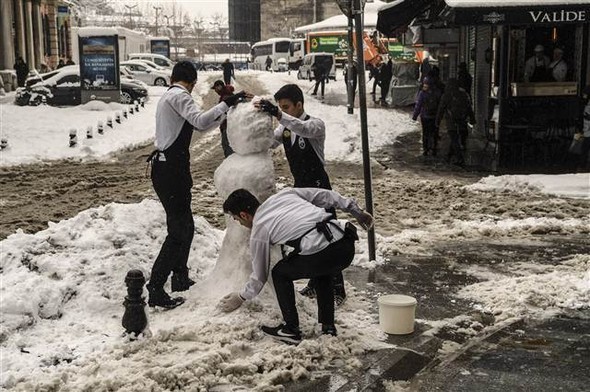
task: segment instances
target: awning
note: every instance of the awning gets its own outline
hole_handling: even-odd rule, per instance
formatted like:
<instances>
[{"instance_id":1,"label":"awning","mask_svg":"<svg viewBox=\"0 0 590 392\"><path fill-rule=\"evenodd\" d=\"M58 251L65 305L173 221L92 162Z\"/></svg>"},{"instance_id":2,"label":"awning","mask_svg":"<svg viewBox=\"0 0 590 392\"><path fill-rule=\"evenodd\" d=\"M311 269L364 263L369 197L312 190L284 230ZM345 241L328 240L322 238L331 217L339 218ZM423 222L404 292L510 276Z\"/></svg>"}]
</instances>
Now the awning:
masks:
<instances>
[{"instance_id":1,"label":"awning","mask_svg":"<svg viewBox=\"0 0 590 392\"><path fill-rule=\"evenodd\" d=\"M400 28L409 25L412 20L427 10L429 7L437 2L436 0L398 0L381 8L378 13L377 30L388 36L393 36L396 30Z\"/></svg>"},{"instance_id":2,"label":"awning","mask_svg":"<svg viewBox=\"0 0 590 392\"><path fill-rule=\"evenodd\" d=\"M480 25L484 24L511 25L528 25L528 26L585 23L590 23L590 1L570 0L570 2L564 1L560 4L540 5L538 0L534 6L528 1L514 1L508 6L503 2L490 0L485 6L471 4L467 1L459 0L446 0L447 7L440 17L456 25Z\"/></svg>"}]
</instances>

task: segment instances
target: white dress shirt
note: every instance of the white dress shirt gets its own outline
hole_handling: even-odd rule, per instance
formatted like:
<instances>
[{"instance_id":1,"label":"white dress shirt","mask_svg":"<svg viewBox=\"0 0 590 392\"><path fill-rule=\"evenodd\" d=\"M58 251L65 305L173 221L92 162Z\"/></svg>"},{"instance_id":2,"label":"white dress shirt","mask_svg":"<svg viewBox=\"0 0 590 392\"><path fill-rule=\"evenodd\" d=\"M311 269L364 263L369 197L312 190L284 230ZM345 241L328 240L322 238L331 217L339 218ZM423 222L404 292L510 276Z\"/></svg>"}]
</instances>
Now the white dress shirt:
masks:
<instances>
[{"instance_id":1,"label":"white dress shirt","mask_svg":"<svg viewBox=\"0 0 590 392\"><path fill-rule=\"evenodd\" d=\"M217 127L224 118L229 108L224 102L220 103L208 110L204 111L198 107L188 90L179 84L175 84L163 94L158 104L156 114L156 125L155 146L159 151L163 151L172 145L179 135L183 126L186 120L198 131L205 131Z\"/></svg>"},{"instance_id":2,"label":"white dress shirt","mask_svg":"<svg viewBox=\"0 0 590 392\"><path fill-rule=\"evenodd\" d=\"M325 127L324 121L318 118L310 116L308 120L305 119L307 115L305 112L298 118L292 116L284 112L282 112L278 127L274 131L274 135L276 140L272 147L275 148L282 144L283 138L283 132L286 128L291 131L291 144L292 146L297 135L301 137L308 138L310 143L323 165L325 163L324 159Z\"/></svg>"},{"instance_id":3,"label":"white dress shirt","mask_svg":"<svg viewBox=\"0 0 590 392\"><path fill-rule=\"evenodd\" d=\"M354 200L342 196L336 192L317 188L287 188L272 196L259 206L254 216L250 242L253 271L240 295L244 299L251 299L258 295L268 279L270 264L270 246L278 244L282 244L300 238L308 232L300 241L301 255L308 255L317 253L342 238L345 222L333 220L341 229L328 225L333 237L331 241L327 240L324 234L314 229L316 224L329 218L331 214L327 213L325 208L335 207L351 213L355 216L362 212Z\"/></svg>"}]
</instances>

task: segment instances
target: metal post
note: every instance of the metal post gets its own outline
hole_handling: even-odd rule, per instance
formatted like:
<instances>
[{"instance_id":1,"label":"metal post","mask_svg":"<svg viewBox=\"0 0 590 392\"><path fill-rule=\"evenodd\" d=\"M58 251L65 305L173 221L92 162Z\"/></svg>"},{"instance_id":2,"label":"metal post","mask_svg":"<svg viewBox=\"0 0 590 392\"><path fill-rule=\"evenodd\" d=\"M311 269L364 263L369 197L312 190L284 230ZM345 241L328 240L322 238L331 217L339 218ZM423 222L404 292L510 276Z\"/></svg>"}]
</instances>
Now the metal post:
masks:
<instances>
[{"instance_id":1,"label":"metal post","mask_svg":"<svg viewBox=\"0 0 590 392\"><path fill-rule=\"evenodd\" d=\"M363 159L365 198L365 207L366 211L373 215L373 207L371 169L369 150L368 130L367 121L366 88L365 81L365 69L363 47L363 34L364 28L362 18L363 11L361 7L361 0L354 0L354 8L353 13L355 21L356 37L357 71L358 71L359 103L361 122L361 135ZM368 240L369 260L376 260L375 247L375 233L373 227L368 232ZM369 281L374 282L374 275L369 274Z\"/></svg>"},{"instance_id":2,"label":"metal post","mask_svg":"<svg viewBox=\"0 0 590 392\"><path fill-rule=\"evenodd\" d=\"M348 45L347 56L348 56L347 63L347 82L346 80L348 99L347 108L348 114L354 114L354 103L355 93L353 89L353 74L352 69L354 45L353 38L353 21L352 17L348 17Z\"/></svg>"}]
</instances>

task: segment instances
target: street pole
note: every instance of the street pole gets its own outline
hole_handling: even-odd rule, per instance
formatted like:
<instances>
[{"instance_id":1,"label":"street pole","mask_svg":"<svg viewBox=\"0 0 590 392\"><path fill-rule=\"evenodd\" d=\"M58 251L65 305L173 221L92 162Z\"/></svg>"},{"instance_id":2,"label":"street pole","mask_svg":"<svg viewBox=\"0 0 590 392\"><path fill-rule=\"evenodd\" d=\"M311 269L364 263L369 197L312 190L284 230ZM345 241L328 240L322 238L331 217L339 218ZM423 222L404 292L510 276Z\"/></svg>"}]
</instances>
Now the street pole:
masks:
<instances>
[{"instance_id":1,"label":"street pole","mask_svg":"<svg viewBox=\"0 0 590 392\"><path fill-rule=\"evenodd\" d=\"M365 69L363 47L363 34L364 28L362 19L363 17L363 11L361 5L361 0L353 0L354 5L352 14L354 15L356 34L356 46L359 93L359 105L361 121L361 137L363 157L364 180L365 196L365 210L373 216L372 180L370 156L367 121L366 89L365 80ZM373 227L368 232L368 242L369 260L376 260L375 247L375 232ZM374 273L369 275L369 282L374 282L375 278Z\"/></svg>"},{"instance_id":2,"label":"street pole","mask_svg":"<svg viewBox=\"0 0 590 392\"><path fill-rule=\"evenodd\" d=\"M348 45L347 54L348 58L347 61L347 79L346 83L347 87L347 94L348 98L347 109L348 114L354 114L354 105L355 93L353 89L353 74L352 69L354 44L353 41L353 21L352 16L348 16Z\"/></svg>"},{"instance_id":3,"label":"street pole","mask_svg":"<svg viewBox=\"0 0 590 392\"><path fill-rule=\"evenodd\" d=\"M163 8L158 6L153 6L153 8L156 12L155 25L155 36L158 36L158 21L159 11Z\"/></svg>"}]
</instances>

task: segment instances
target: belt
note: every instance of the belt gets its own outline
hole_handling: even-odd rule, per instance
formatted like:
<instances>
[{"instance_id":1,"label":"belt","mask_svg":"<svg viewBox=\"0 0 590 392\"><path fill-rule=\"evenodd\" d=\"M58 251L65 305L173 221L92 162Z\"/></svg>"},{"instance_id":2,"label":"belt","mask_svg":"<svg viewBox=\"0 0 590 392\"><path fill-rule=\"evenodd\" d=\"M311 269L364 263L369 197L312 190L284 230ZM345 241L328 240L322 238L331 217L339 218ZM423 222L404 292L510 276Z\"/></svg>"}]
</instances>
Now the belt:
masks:
<instances>
[{"instance_id":1,"label":"belt","mask_svg":"<svg viewBox=\"0 0 590 392\"><path fill-rule=\"evenodd\" d=\"M147 157L146 162L162 161L164 162L166 161L166 157L163 151L155 150Z\"/></svg>"}]
</instances>

